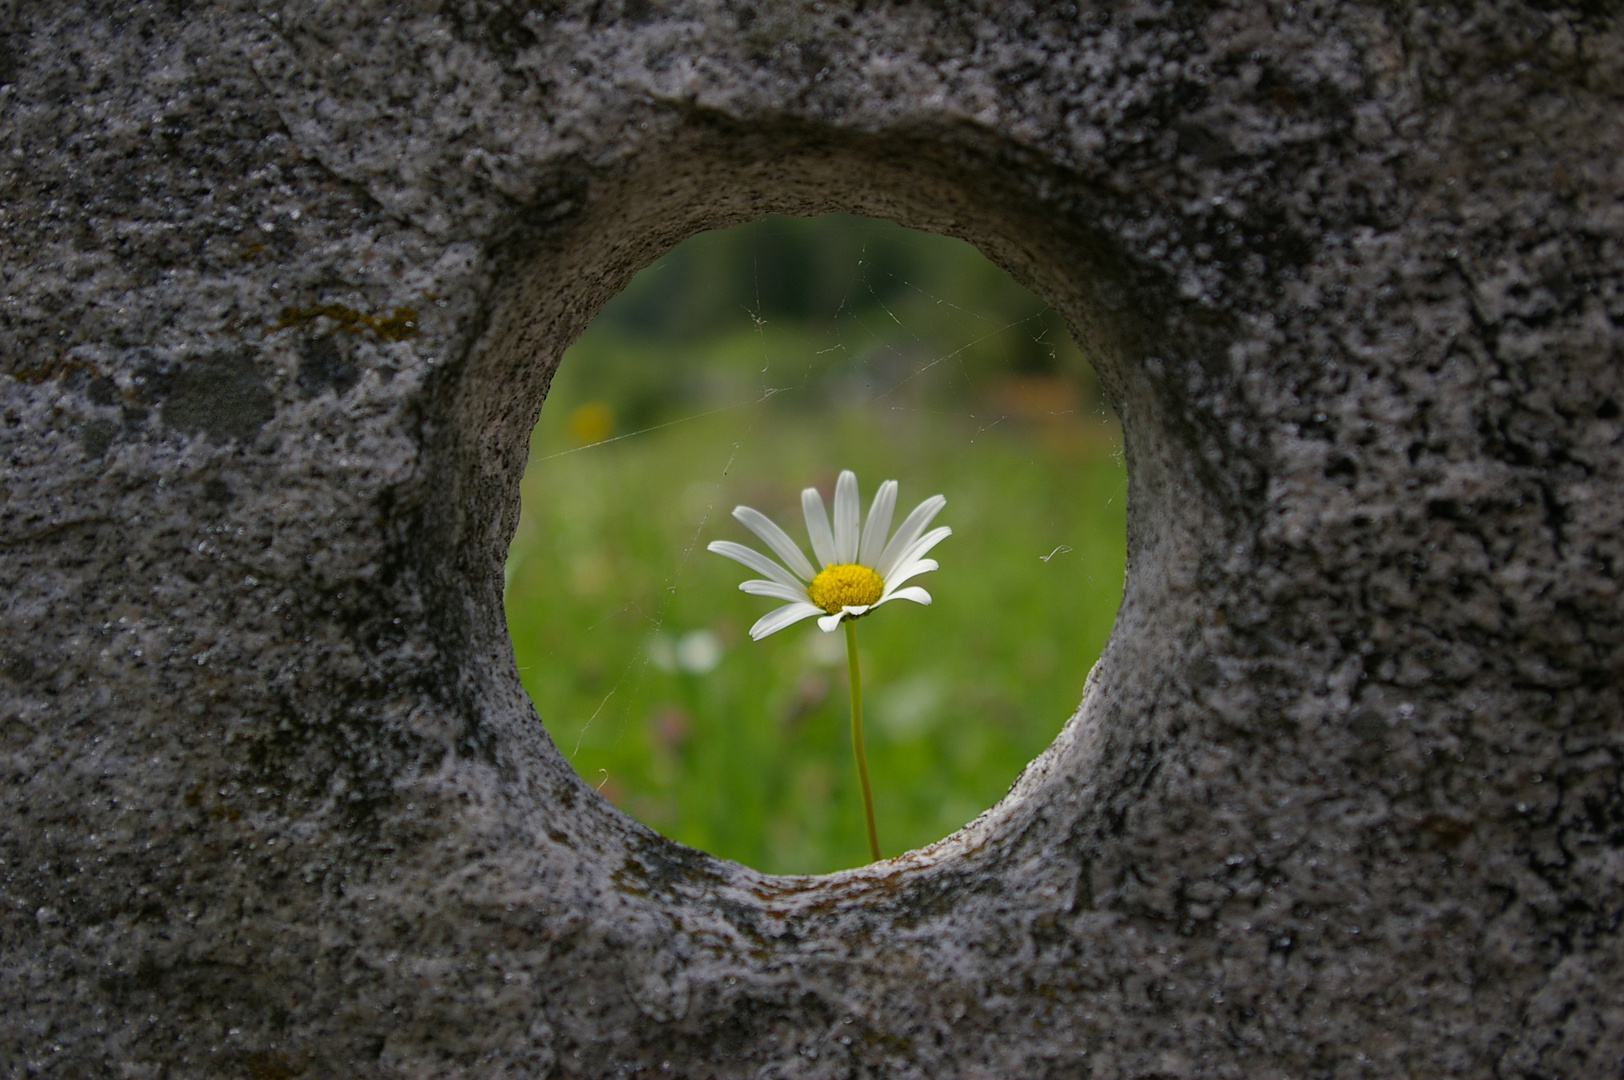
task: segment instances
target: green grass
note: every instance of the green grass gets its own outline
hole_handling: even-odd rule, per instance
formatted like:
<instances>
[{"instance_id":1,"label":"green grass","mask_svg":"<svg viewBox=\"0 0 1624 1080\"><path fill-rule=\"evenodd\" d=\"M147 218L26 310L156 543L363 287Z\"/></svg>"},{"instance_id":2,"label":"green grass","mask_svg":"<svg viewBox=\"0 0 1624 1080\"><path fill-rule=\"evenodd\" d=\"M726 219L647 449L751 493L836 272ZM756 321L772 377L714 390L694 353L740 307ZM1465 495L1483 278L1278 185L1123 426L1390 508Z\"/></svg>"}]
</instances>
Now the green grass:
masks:
<instances>
[{"instance_id":1,"label":"green grass","mask_svg":"<svg viewBox=\"0 0 1624 1080\"><path fill-rule=\"evenodd\" d=\"M934 553L943 568L918 580L936 598L932 607L892 603L859 623L869 757L882 847L889 856L940 839L994 803L1072 713L1112 624L1122 590L1125 476L1109 422L1061 410L1002 413L928 399L761 393L763 353L783 370L812 370L783 357L816 356L815 342L752 333L704 346L722 357L676 423L583 449L578 440L603 436L580 406L604 393L592 380L633 345L584 339L566 360L533 441L521 522L510 556L507 613L521 677L555 743L583 777L621 808L675 840L772 872L817 873L867 862L863 818L849 743L843 634L823 635L811 621L751 643L746 630L776 602L739 593L745 569L704 549L719 537L763 547L728 515L738 502L755 506L804 541L798 501L800 487L816 483L828 497L839 468L856 469L866 503L880 479L901 481L898 518L931 493L948 497L939 521L955 531ZM722 654L711 670L686 673L670 657L704 643L700 630L714 635Z\"/></svg>"}]
</instances>

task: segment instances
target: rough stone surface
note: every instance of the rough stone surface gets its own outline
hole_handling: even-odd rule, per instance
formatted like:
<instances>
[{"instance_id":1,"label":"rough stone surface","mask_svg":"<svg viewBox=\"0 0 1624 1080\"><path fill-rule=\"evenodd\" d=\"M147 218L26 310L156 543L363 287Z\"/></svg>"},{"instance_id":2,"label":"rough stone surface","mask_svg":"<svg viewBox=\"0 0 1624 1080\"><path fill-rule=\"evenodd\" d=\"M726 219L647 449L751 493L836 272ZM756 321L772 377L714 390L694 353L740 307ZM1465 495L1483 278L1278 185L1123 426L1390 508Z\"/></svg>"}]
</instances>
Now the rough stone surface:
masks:
<instances>
[{"instance_id":1,"label":"rough stone surface","mask_svg":"<svg viewBox=\"0 0 1624 1080\"><path fill-rule=\"evenodd\" d=\"M1616 1077L1624 1074L1624 603L1624 289L1624 34L1610 4L823 2L700 0L228 0L210 5L78 2L0 5L0 604L0 1075L85 1078L476 1077ZM1130 575L1119 624L1076 717L1000 806L934 848L826 879L773 878L667 843L611 808L573 775L519 688L498 601L527 439L560 351L633 272L686 235L762 213L867 213L969 239L1065 313L1122 415L1131 458Z\"/></svg>"}]
</instances>

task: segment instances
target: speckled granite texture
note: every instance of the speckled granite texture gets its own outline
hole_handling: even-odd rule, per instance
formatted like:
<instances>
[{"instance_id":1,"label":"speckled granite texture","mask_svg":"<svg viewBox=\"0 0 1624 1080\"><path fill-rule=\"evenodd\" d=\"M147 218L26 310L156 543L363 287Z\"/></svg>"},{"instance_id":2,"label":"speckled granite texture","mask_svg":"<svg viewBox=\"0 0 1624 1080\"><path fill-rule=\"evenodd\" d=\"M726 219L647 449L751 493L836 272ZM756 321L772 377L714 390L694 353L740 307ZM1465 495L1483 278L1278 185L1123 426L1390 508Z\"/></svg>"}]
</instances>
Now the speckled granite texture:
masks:
<instances>
[{"instance_id":1,"label":"speckled granite texture","mask_svg":"<svg viewBox=\"0 0 1624 1080\"><path fill-rule=\"evenodd\" d=\"M1624 334L1624 35L1610 5L1478 3L739 3L728 0L270 1L0 5L0 1076L133 1079L481 1077L1024 1078L1617 1077L1624 1074L1624 604ZM1115 634L1075 718L999 807L936 847L828 879L775 879L670 844L615 811L573 776L517 683L499 599L529 430L561 350L630 275L687 234L760 216L840 208L967 238L1065 313L1123 417L1131 463L1130 582Z\"/></svg>"}]
</instances>

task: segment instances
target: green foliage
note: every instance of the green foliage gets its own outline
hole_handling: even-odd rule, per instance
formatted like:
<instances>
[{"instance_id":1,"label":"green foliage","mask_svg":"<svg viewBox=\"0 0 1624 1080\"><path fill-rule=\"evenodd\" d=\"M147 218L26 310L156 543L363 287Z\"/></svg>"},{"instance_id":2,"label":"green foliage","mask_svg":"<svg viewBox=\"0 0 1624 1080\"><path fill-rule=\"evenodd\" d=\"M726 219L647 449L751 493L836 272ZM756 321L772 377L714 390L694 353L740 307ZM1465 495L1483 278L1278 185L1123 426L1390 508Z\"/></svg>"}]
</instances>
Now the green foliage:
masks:
<instances>
[{"instance_id":1,"label":"green foliage","mask_svg":"<svg viewBox=\"0 0 1624 1080\"><path fill-rule=\"evenodd\" d=\"M888 222L838 215L816 219L768 218L749 226L702 234L680 245L637 276L628 288L608 304L572 351L579 392L609 402L628 430L689 413L696 402L725 399L727 392L767 387L792 394L780 401L804 408L861 400L952 408L975 399L986 386L1010 374L1059 377L1075 386L1082 409L1102 412L1092 370L1072 342L1057 314L962 241L907 230Z\"/></svg>"},{"instance_id":2,"label":"green foliage","mask_svg":"<svg viewBox=\"0 0 1624 1080\"><path fill-rule=\"evenodd\" d=\"M762 546L728 515L739 502L759 508L804 540L798 490L815 483L829 496L838 469L855 468L867 499L882 478L900 479L899 515L939 491L955 534L935 551L943 568L919 580L936 599L929 609L898 601L859 621L869 757L883 848L892 855L942 837L994 803L1071 714L1112 623L1122 588L1125 478L1111 423L1098 412L1087 377L1067 378L1065 364L1087 367L1045 321L1053 317L965 245L872 222L838 218L796 223L781 218L692 240L633 283L568 354L534 438L523 515L509 561L508 616L521 676L553 738L581 775L623 809L674 839L772 872L818 873L867 861L863 819L849 744L843 634L822 634L811 621L751 643L747 627L775 603L736 591L747 570L703 549L718 537ZM782 258L791 284L769 284L738 269ZM1016 363L1025 348L1055 353L1048 367ZM769 244L774 228L811 240L799 247ZM818 276L795 278L800 263L823 265Z\"/></svg>"}]
</instances>

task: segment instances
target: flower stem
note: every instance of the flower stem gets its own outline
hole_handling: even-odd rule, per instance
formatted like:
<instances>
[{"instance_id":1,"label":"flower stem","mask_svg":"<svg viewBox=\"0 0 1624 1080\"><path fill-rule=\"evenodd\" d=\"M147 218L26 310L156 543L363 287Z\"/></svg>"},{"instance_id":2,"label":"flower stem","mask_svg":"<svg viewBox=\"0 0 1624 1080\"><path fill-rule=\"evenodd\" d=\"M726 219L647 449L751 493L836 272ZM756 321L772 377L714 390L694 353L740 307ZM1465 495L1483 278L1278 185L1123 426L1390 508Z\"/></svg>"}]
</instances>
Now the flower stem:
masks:
<instances>
[{"instance_id":1,"label":"flower stem","mask_svg":"<svg viewBox=\"0 0 1624 1080\"><path fill-rule=\"evenodd\" d=\"M877 837L873 804L863 742L861 688L855 626L855 621L849 618L842 621L846 632L851 702L851 717L852 739L865 813L868 842L872 859L877 862L882 858Z\"/></svg>"}]
</instances>

